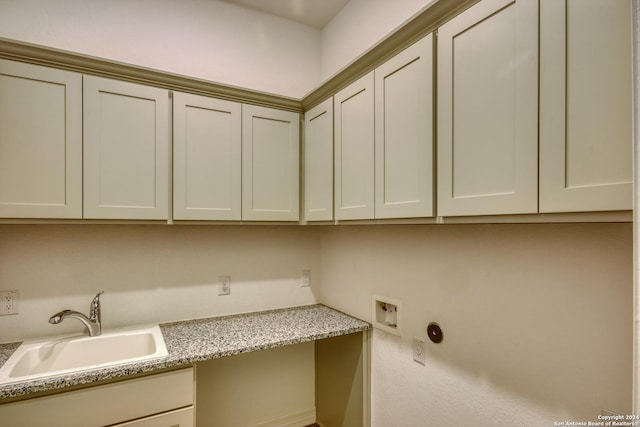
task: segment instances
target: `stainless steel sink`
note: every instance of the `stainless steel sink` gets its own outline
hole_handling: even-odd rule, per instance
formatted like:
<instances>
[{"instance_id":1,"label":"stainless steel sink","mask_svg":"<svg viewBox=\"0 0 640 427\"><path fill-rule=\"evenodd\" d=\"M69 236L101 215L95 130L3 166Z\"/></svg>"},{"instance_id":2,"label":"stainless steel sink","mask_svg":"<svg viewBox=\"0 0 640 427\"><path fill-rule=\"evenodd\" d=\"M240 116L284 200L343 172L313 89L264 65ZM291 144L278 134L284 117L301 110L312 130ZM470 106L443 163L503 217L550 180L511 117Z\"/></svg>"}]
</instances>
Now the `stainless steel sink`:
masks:
<instances>
[{"instance_id":1,"label":"stainless steel sink","mask_svg":"<svg viewBox=\"0 0 640 427\"><path fill-rule=\"evenodd\" d=\"M113 330L104 332L100 336L91 337L78 335L26 342L22 343L10 358L0 369L0 385L31 380L51 376L56 376L98 368L162 358L168 355L162 334L158 325L141 328Z\"/></svg>"}]
</instances>

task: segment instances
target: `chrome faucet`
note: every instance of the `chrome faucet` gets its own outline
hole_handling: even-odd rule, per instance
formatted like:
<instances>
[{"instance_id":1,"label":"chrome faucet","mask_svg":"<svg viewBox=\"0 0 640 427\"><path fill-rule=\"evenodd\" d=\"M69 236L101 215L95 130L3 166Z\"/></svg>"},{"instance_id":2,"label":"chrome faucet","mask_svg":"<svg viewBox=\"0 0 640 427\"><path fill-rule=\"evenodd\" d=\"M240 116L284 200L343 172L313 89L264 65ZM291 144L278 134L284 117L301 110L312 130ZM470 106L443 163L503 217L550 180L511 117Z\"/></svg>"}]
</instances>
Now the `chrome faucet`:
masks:
<instances>
[{"instance_id":1,"label":"chrome faucet","mask_svg":"<svg viewBox=\"0 0 640 427\"><path fill-rule=\"evenodd\" d=\"M79 312L72 310L64 310L55 314L49 318L49 324L58 324L67 318L74 318L82 322L87 328L91 337L101 335L101 309L99 297L104 291L100 291L94 298L91 303L89 317Z\"/></svg>"}]
</instances>

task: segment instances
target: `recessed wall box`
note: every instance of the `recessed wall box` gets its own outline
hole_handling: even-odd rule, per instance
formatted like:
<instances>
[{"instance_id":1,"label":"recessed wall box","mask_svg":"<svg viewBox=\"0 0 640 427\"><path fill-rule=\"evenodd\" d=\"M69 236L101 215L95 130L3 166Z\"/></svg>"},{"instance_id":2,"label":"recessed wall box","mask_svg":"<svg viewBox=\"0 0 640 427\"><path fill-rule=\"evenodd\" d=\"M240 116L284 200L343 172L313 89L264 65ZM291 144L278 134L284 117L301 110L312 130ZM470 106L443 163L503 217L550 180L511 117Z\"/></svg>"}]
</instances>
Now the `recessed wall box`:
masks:
<instances>
[{"instance_id":1,"label":"recessed wall box","mask_svg":"<svg viewBox=\"0 0 640 427\"><path fill-rule=\"evenodd\" d=\"M372 299L372 323L374 327L396 335L401 336L401 304L400 300L388 297L378 295L374 295Z\"/></svg>"}]
</instances>

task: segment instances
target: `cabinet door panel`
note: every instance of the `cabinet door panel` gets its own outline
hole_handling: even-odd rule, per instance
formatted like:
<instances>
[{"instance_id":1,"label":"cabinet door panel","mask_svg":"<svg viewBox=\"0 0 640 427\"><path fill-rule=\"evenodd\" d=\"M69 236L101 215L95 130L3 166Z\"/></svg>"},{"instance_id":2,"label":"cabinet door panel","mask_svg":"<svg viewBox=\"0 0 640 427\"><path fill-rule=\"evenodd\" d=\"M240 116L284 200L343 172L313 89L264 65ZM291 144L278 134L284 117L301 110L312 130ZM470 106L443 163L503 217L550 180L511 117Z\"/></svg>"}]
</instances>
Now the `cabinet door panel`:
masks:
<instances>
[{"instance_id":1,"label":"cabinet door panel","mask_svg":"<svg viewBox=\"0 0 640 427\"><path fill-rule=\"evenodd\" d=\"M438 214L444 216L467 215L537 213L537 2L528 0L485 0L469 9L439 29L438 55Z\"/></svg>"},{"instance_id":2,"label":"cabinet door panel","mask_svg":"<svg viewBox=\"0 0 640 427\"><path fill-rule=\"evenodd\" d=\"M84 218L107 219L168 219L168 177L169 155L168 94L166 90L84 75Z\"/></svg>"},{"instance_id":3,"label":"cabinet door panel","mask_svg":"<svg viewBox=\"0 0 640 427\"><path fill-rule=\"evenodd\" d=\"M612 210L632 209L632 93L631 2L626 0L541 0L540 123L540 212Z\"/></svg>"},{"instance_id":4,"label":"cabinet door panel","mask_svg":"<svg viewBox=\"0 0 640 427\"><path fill-rule=\"evenodd\" d=\"M430 34L375 70L375 218L424 217L433 215L433 62L433 38Z\"/></svg>"},{"instance_id":5,"label":"cabinet door panel","mask_svg":"<svg viewBox=\"0 0 640 427\"><path fill-rule=\"evenodd\" d=\"M295 113L243 104L242 166L243 170L243 195L242 220L283 221L298 221L299 214L299 115Z\"/></svg>"},{"instance_id":6,"label":"cabinet door panel","mask_svg":"<svg viewBox=\"0 0 640 427\"><path fill-rule=\"evenodd\" d=\"M9 61L0 60L0 217L9 218L82 218L82 76L75 73Z\"/></svg>"},{"instance_id":7,"label":"cabinet door panel","mask_svg":"<svg viewBox=\"0 0 640 427\"><path fill-rule=\"evenodd\" d=\"M173 97L174 107L173 141L174 151L174 205L173 218L180 220L241 220L241 105L237 103L194 95L175 92Z\"/></svg>"},{"instance_id":8,"label":"cabinet door panel","mask_svg":"<svg viewBox=\"0 0 640 427\"><path fill-rule=\"evenodd\" d=\"M359 219L369 219L374 218L374 76L372 71L334 96L335 120L334 124L335 158L335 216L336 220Z\"/></svg>"},{"instance_id":9,"label":"cabinet door panel","mask_svg":"<svg viewBox=\"0 0 640 427\"><path fill-rule=\"evenodd\" d=\"M324 102L305 113L305 220L310 221L333 220L333 97Z\"/></svg>"}]
</instances>

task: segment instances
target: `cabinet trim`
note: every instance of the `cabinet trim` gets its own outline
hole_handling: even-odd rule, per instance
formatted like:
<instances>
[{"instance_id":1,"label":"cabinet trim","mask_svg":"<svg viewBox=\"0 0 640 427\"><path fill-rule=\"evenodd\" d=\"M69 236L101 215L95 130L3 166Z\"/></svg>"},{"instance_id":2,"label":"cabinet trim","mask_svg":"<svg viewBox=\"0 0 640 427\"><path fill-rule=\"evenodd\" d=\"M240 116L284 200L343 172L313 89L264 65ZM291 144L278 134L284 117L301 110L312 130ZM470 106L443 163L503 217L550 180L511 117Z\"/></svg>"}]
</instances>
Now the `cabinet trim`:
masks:
<instances>
[{"instance_id":1,"label":"cabinet trim","mask_svg":"<svg viewBox=\"0 0 640 427\"><path fill-rule=\"evenodd\" d=\"M343 89L378 66L385 61L435 30L444 23L480 1L481 0L448 0L446 1L436 1L421 11L393 33L388 36L318 87L310 92L302 98L301 103L305 111L317 105L328 97Z\"/></svg>"},{"instance_id":2,"label":"cabinet trim","mask_svg":"<svg viewBox=\"0 0 640 427\"><path fill-rule=\"evenodd\" d=\"M111 78L173 90L301 113L312 108L373 69L379 64L415 42L461 12L481 0L448 0L435 2L419 12L405 24L337 73L299 99L227 85L210 81L95 57L78 53L0 37L0 58L64 69L85 74Z\"/></svg>"},{"instance_id":3,"label":"cabinet trim","mask_svg":"<svg viewBox=\"0 0 640 427\"><path fill-rule=\"evenodd\" d=\"M301 103L298 99L242 88L171 73L99 58L68 51L8 39L0 37L0 58L74 71L84 74L110 78L172 90L214 97L227 100L243 102L302 113Z\"/></svg>"}]
</instances>

